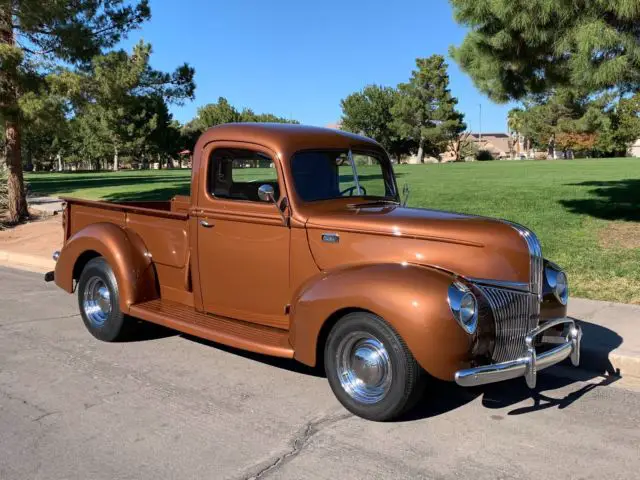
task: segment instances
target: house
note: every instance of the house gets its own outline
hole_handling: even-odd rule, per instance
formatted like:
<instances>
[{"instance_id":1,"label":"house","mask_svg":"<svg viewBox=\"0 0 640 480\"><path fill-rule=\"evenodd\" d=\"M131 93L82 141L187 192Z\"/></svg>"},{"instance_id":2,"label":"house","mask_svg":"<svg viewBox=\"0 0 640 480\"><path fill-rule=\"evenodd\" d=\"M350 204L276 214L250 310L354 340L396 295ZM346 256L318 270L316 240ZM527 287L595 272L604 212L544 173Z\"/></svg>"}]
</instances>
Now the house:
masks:
<instances>
[{"instance_id":1,"label":"house","mask_svg":"<svg viewBox=\"0 0 640 480\"><path fill-rule=\"evenodd\" d=\"M628 150L628 155L634 157L640 157L640 138L639 138L631 145L630 146Z\"/></svg>"},{"instance_id":2,"label":"house","mask_svg":"<svg viewBox=\"0 0 640 480\"><path fill-rule=\"evenodd\" d=\"M476 133L471 133L469 138L476 144L479 150L485 150L490 152L495 159L502 159L511 158L511 138L509 134L505 133L484 133L480 134Z\"/></svg>"},{"instance_id":3,"label":"house","mask_svg":"<svg viewBox=\"0 0 640 480\"><path fill-rule=\"evenodd\" d=\"M488 133L484 134L474 133L469 133L468 140L476 145L478 150L485 150L490 152L494 159L504 159L511 158L511 152L510 147L511 137L506 133ZM440 160L433 157L425 157L425 163L436 163L440 162L444 163L454 161L455 159L455 153L448 151L440 155ZM402 159L402 163L415 164L419 163L416 154Z\"/></svg>"}]
</instances>

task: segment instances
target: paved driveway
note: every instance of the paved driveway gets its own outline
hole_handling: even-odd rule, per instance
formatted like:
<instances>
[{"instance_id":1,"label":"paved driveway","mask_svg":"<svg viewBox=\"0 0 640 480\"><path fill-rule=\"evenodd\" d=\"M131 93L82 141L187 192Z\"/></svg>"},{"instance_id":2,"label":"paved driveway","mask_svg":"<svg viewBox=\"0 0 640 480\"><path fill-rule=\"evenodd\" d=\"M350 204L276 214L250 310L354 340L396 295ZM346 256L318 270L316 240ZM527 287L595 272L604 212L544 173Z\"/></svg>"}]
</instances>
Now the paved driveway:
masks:
<instances>
[{"instance_id":1,"label":"paved driveway","mask_svg":"<svg viewBox=\"0 0 640 480\"><path fill-rule=\"evenodd\" d=\"M347 413L334 398L324 378L291 362L244 354L151 326L141 327L137 341L109 345L95 340L84 330L74 298L42 282L39 275L0 268L0 479L114 479L323 478L470 478L477 479L516 478L636 478L640 467L640 392L613 385L598 377L578 382L546 374L540 378L540 391L534 401L521 380L477 390L463 390L447 384L435 384L413 415L398 422L383 424L364 421Z\"/></svg>"}]
</instances>

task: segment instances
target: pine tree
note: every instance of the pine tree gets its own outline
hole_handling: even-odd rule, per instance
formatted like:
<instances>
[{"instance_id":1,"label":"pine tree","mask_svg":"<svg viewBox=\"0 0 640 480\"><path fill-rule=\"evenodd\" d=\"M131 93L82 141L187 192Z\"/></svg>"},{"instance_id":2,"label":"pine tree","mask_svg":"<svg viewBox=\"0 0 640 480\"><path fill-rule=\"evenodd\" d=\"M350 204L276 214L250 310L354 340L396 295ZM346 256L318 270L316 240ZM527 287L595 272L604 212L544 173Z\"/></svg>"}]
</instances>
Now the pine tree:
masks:
<instances>
[{"instance_id":1,"label":"pine tree","mask_svg":"<svg viewBox=\"0 0 640 480\"><path fill-rule=\"evenodd\" d=\"M598 140L600 133L608 128L608 119L605 112L607 100L606 96L595 99L570 89L561 89L551 94L528 97L524 102L525 109L517 112L517 117L521 134L531 140L534 146L546 149L549 158L555 157L557 149L564 151L576 149L581 150L591 150Z\"/></svg>"},{"instance_id":2,"label":"pine tree","mask_svg":"<svg viewBox=\"0 0 640 480\"><path fill-rule=\"evenodd\" d=\"M418 149L417 155L420 162L424 162L425 153L437 157L446 150L448 144L459 136L466 128L462 114L456 110L457 99L451 95L449 88L449 78L444 57L440 55L434 55L427 58L420 58L416 60L417 70L413 71L410 81L399 85L399 94L398 99L392 110L395 125L398 131L403 137L411 139L416 142Z\"/></svg>"},{"instance_id":3,"label":"pine tree","mask_svg":"<svg viewBox=\"0 0 640 480\"><path fill-rule=\"evenodd\" d=\"M180 66L172 74L153 70L150 66L151 45L140 42L134 48L131 55L122 50L95 57L88 68L75 72L64 72L57 76L58 87L76 103L76 114L81 117L87 117L85 123L92 125L94 130L93 135L98 138L111 149L113 170L118 170L121 155L125 152L132 153L140 150L144 141L157 129L159 116L167 116L165 101L180 103L184 99L193 97L195 86L193 81L194 71L187 65Z\"/></svg>"},{"instance_id":4,"label":"pine tree","mask_svg":"<svg viewBox=\"0 0 640 480\"><path fill-rule=\"evenodd\" d=\"M460 48L452 48L452 56L464 71L469 74L478 88L495 100L503 102L545 92L561 87L571 87L590 92L603 91L614 88L626 92L640 90L640 0L450 0L457 22L470 29Z\"/></svg>"},{"instance_id":5,"label":"pine tree","mask_svg":"<svg viewBox=\"0 0 640 480\"><path fill-rule=\"evenodd\" d=\"M22 113L19 104L20 97L29 90L31 80L58 59L74 65L86 62L105 48L115 45L128 32L150 16L148 0L141 0L131 3L124 0L76 0L72 2L59 0L0 0L0 112L4 119L5 155L8 168L9 220L15 222L27 216L27 212L21 158Z\"/></svg>"}]
</instances>

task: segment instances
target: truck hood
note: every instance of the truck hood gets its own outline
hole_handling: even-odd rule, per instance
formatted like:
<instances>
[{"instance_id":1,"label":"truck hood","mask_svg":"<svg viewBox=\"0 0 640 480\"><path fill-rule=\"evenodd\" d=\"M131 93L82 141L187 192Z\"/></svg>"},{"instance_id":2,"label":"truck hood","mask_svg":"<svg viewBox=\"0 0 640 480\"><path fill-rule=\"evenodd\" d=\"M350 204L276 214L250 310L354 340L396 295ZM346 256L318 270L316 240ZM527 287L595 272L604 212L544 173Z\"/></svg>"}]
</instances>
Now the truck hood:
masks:
<instances>
[{"instance_id":1,"label":"truck hood","mask_svg":"<svg viewBox=\"0 0 640 480\"><path fill-rule=\"evenodd\" d=\"M437 267L468 277L519 282L528 282L530 257L526 242L510 222L485 217L433 210L401 207L394 204L387 205L341 206L335 209L323 208L309 214L307 225L310 247L318 267L324 270L347 263L404 262ZM326 242L321 236L326 233L337 233L340 240L336 243Z\"/></svg>"}]
</instances>

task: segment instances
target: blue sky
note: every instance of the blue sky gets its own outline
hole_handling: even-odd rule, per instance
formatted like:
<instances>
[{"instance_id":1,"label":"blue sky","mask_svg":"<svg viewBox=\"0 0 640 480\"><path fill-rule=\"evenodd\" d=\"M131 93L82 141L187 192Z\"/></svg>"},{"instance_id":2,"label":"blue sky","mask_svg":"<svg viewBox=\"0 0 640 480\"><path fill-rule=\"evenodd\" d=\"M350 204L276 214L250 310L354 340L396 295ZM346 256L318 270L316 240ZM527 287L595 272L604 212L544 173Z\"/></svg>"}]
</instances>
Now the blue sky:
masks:
<instances>
[{"instance_id":1,"label":"blue sky","mask_svg":"<svg viewBox=\"0 0 640 480\"><path fill-rule=\"evenodd\" d=\"M460 44L466 32L453 21L451 8L447 0L318 0L151 0L152 19L130 35L124 45L128 46L142 38L153 45L152 66L167 71L186 61L196 69L196 100L171 109L176 119L186 122L194 116L198 107L224 96L238 108L249 107L258 112L268 112L296 119L305 124L324 126L341 118L340 99L372 83L393 86L408 79L416 57L425 57L435 53L447 55L449 44ZM505 131L508 106L495 104L477 91L468 77L460 71L452 60L448 59L452 93L459 99L459 106L471 130L478 131L480 103L482 106L482 128L484 132Z\"/></svg>"}]
</instances>

